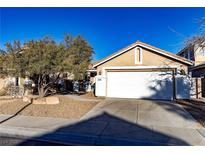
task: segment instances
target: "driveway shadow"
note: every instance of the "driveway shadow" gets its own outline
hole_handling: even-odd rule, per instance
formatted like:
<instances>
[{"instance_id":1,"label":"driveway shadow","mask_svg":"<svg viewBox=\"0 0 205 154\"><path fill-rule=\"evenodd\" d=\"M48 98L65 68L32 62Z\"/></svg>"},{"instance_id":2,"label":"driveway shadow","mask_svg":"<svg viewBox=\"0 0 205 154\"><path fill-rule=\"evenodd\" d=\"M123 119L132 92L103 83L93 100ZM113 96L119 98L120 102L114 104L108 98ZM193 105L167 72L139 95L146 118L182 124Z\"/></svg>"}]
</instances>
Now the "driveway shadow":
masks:
<instances>
[{"instance_id":1,"label":"driveway shadow","mask_svg":"<svg viewBox=\"0 0 205 154\"><path fill-rule=\"evenodd\" d=\"M175 145L189 145L187 142L175 137L171 136L155 131L150 127L146 127L126 121L126 120L119 118L105 112L94 117L78 122L74 124L68 125L55 130L55 131L43 135L28 139L17 145L29 145L30 140L52 141L52 143L62 143L62 145L100 145L105 146L103 145L110 146L132 146L136 145L141 146L152 146Z\"/></svg>"}]
</instances>

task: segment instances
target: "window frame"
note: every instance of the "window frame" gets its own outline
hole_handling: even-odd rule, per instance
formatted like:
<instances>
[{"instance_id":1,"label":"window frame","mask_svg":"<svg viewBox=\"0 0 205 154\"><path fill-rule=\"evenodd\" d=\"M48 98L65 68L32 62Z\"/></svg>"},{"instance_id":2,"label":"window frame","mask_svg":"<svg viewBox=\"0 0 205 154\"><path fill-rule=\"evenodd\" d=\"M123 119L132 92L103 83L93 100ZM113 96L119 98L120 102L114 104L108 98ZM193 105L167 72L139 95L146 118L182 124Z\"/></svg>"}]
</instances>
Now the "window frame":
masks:
<instances>
[{"instance_id":1,"label":"window frame","mask_svg":"<svg viewBox=\"0 0 205 154\"><path fill-rule=\"evenodd\" d=\"M136 47L134 51L135 52L134 57L135 55L134 61L135 59L135 64L142 64L142 48L138 47ZM138 58L141 60L138 61L137 53L139 51L140 56L139 54L140 57ZM138 50L138 51L137 52L137 50Z\"/></svg>"}]
</instances>

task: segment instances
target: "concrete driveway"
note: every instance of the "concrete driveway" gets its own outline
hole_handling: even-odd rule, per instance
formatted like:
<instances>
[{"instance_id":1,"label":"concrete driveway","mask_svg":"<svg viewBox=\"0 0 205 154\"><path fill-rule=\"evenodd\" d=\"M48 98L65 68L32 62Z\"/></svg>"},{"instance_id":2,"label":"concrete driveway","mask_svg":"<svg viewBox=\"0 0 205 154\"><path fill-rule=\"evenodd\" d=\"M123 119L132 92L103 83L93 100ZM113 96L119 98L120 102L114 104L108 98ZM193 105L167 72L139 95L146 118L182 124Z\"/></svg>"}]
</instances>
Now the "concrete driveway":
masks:
<instances>
[{"instance_id":1,"label":"concrete driveway","mask_svg":"<svg viewBox=\"0 0 205 154\"><path fill-rule=\"evenodd\" d=\"M165 101L142 100L128 99L107 99L101 102L82 118L83 123L90 123L89 127L91 133L97 132L98 136L98 139L95 144L98 145L205 145L205 136L203 136L204 128L186 111L179 105L173 102Z\"/></svg>"},{"instance_id":2,"label":"concrete driveway","mask_svg":"<svg viewBox=\"0 0 205 154\"><path fill-rule=\"evenodd\" d=\"M205 129L187 112L179 105L178 105L173 102L153 101L147 100L122 99L106 99L101 102L80 119L74 119L74 120L54 118L20 116L0 115L0 137L20 137L24 138L24 142L17 145L28 145L31 140L44 141L48 141L52 143L58 143L66 145L205 145Z\"/></svg>"}]
</instances>

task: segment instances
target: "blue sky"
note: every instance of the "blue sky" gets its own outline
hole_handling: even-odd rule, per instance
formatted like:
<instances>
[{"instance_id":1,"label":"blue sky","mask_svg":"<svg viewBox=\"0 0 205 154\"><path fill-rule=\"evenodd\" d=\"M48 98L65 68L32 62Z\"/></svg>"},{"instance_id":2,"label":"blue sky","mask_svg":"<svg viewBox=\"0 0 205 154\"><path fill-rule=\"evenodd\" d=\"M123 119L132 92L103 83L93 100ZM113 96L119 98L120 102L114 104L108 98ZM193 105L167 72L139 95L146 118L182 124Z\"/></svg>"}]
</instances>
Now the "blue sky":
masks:
<instances>
[{"instance_id":1,"label":"blue sky","mask_svg":"<svg viewBox=\"0 0 205 154\"><path fill-rule=\"evenodd\" d=\"M75 36L79 34L83 36L95 50L94 60L98 60L138 40L145 42L165 50L175 53L183 47L183 42L190 36L199 32L199 27L198 20L205 15L205 8L0 8L0 48L2 48L6 42L10 42L14 40L19 40L23 42L32 39L38 39L44 36L50 36L57 41L60 41L65 33L69 33Z\"/></svg>"}]
</instances>

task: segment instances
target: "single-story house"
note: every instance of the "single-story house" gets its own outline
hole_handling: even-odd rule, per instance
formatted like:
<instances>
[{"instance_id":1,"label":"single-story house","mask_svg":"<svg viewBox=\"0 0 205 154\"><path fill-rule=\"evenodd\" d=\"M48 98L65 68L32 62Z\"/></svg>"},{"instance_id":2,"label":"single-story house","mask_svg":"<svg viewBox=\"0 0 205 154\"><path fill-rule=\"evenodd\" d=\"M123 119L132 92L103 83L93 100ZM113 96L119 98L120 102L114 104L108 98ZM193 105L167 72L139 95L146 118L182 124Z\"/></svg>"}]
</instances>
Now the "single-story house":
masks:
<instances>
[{"instance_id":1,"label":"single-story house","mask_svg":"<svg viewBox=\"0 0 205 154\"><path fill-rule=\"evenodd\" d=\"M188 66L192 66L193 62L189 60L175 54L168 52L147 44L140 41L138 41L100 60L93 64L93 69L96 69L97 74L96 79L95 88L95 92L96 96L101 96L119 98L126 98L149 99L155 99L172 100L177 98L184 99L190 98L191 82L190 78L188 74Z\"/></svg>"}]
</instances>

